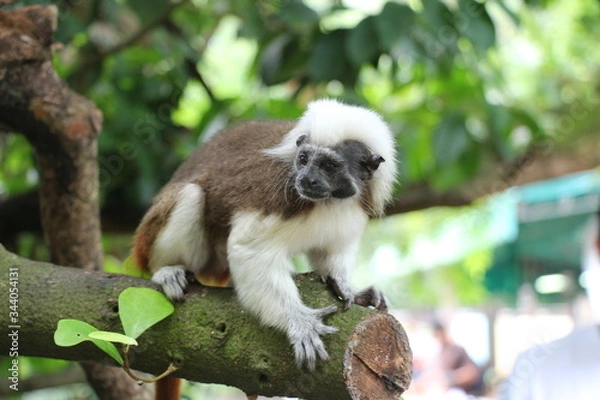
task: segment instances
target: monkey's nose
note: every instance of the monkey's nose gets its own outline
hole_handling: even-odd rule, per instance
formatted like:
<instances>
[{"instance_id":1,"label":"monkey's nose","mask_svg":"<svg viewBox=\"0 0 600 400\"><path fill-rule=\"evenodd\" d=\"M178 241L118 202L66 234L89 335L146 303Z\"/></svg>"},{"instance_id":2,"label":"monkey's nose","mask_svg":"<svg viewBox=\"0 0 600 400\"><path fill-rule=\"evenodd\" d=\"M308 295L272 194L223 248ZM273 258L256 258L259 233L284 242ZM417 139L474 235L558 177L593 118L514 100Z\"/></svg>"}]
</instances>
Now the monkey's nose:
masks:
<instances>
[{"instance_id":1,"label":"monkey's nose","mask_svg":"<svg viewBox=\"0 0 600 400\"><path fill-rule=\"evenodd\" d=\"M307 176L305 176L301 179L300 184L306 187L315 187L320 185L320 181L318 179L309 177Z\"/></svg>"},{"instance_id":2,"label":"monkey's nose","mask_svg":"<svg viewBox=\"0 0 600 400\"><path fill-rule=\"evenodd\" d=\"M302 176L297 182L297 190L300 195L305 198L317 201L318 200L324 199L330 196L330 189L327 183L317 177L309 176Z\"/></svg>"}]
</instances>

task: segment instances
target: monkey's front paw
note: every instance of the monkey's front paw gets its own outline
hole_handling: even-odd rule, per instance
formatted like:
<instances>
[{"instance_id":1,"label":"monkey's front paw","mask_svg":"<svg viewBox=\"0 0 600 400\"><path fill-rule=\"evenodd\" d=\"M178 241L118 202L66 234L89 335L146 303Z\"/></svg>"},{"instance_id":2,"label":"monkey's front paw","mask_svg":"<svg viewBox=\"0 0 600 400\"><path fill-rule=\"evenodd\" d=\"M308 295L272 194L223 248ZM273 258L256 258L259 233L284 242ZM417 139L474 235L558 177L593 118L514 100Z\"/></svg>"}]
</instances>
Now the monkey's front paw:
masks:
<instances>
[{"instance_id":1,"label":"monkey's front paw","mask_svg":"<svg viewBox=\"0 0 600 400\"><path fill-rule=\"evenodd\" d=\"M166 266L157 270L152 277L152 281L162 286L164 294L171 300L180 300L184 294L184 290L187 286L187 281L184 269L173 266Z\"/></svg>"},{"instance_id":2,"label":"monkey's front paw","mask_svg":"<svg viewBox=\"0 0 600 400\"><path fill-rule=\"evenodd\" d=\"M354 303L365 307L372 306L378 310L383 311L387 311L388 309L383 293L379 290L372 287L370 287L359 293L354 296Z\"/></svg>"},{"instance_id":3,"label":"monkey's front paw","mask_svg":"<svg viewBox=\"0 0 600 400\"><path fill-rule=\"evenodd\" d=\"M336 333L338 329L324 324L321 319L337 311L337 306L330 306L322 309L313 310L314 313L303 318L290 326L289 337L294 349L296 362L299 368L305 366L310 370L314 370L316 366L317 357L326 361L329 357L320 335Z\"/></svg>"}]
</instances>

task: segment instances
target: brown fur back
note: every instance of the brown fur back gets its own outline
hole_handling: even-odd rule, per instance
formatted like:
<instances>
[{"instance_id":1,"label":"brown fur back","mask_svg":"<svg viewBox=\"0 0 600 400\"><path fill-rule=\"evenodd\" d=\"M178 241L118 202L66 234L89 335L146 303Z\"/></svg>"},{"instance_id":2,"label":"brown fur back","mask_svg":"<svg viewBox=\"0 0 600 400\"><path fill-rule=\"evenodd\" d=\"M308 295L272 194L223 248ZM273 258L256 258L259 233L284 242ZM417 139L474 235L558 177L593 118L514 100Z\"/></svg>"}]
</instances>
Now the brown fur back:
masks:
<instances>
[{"instance_id":1,"label":"brown fur back","mask_svg":"<svg viewBox=\"0 0 600 400\"><path fill-rule=\"evenodd\" d=\"M264 154L263 151L278 144L286 133L293 128L294 123L285 121L251 121L236 125L220 133L194 153L180 168L174 175L172 182L194 182L201 186L206 195L205 214L205 228L212 244L225 243L230 229L230 220L235 210L261 210L268 214L272 213L290 217L311 207L312 203L301 200L296 192L292 190L289 179L292 172L292 166Z\"/></svg>"},{"instance_id":2,"label":"brown fur back","mask_svg":"<svg viewBox=\"0 0 600 400\"><path fill-rule=\"evenodd\" d=\"M205 229L211 247L225 243L230 230L230 221L235 210L261 210L269 214L273 213L288 218L313 208L313 203L301 199L292 188L290 180L292 166L278 159L265 155L262 151L277 145L286 133L294 127L294 121L272 121L243 122L221 132L198 149L175 173L171 180L156 197L152 207L144 217L135 235L133 255L135 263L143 270L147 270L151 250L155 239L165 223L174 204L175 197L184 183L195 183L200 185L205 195L205 204L204 211ZM216 272L224 270L218 266L212 269Z\"/></svg>"}]
</instances>

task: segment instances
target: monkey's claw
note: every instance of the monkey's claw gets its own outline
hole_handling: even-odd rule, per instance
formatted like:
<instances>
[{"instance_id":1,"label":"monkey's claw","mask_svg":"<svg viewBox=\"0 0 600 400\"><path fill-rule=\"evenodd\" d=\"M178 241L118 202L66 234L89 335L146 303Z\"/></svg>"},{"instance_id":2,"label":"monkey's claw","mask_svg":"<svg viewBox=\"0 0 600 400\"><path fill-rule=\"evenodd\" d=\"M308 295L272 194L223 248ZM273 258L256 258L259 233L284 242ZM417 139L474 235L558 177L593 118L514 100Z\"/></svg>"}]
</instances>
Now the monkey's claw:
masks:
<instances>
[{"instance_id":1,"label":"monkey's claw","mask_svg":"<svg viewBox=\"0 0 600 400\"><path fill-rule=\"evenodd\" d=\"M333 305L319 309L314 310L317 317L322 319L323 318L330 315L335 313L338 309L338 307L334 305Z\"/></svg>"},{"instance_id":2,"label":"monkey's claw","mask_svg":"<svg viewBox=\"0 0 600 400\"><path fill-rule=\"evenodd\" d=\"M331 290L335 293L335 295L344 300L345 304L344 305L344 309L346 310L350 308L354 301L354 296L350 289L345 286L341 286L338 281L330 276L327 276L326 283Z\"/></svg>"},{"instance_id":3,"label":"monkey's claw","mask_svg":"<svg viewBox=\"0 0 600 400\"><path fill-rule=\"evenodd\" d=\"M370 287L359 293L354 296L354 303L365 307L372 306L378 310L383 311L387 311L388 309L387 304L383 295L382 291L372 288L374 287Z\"/></svg>"},{"instance_id":4,"label":"monkey's claw","mask_svg":"<svg viewBox=\"0 0 600 400\"><path fill-rule=\"evenodd\" d=\"M333 292L344 301L344 307L346 310L350 308L352 304L360 305L366 307L372 306L378 310L383 311L387 311L388 309L385 299L382 292L372 287L370 287L356 294L351 292L349 288L343 285L340 285L333 277L328 277L326 282Z\"/></svg>"}]
</instances>

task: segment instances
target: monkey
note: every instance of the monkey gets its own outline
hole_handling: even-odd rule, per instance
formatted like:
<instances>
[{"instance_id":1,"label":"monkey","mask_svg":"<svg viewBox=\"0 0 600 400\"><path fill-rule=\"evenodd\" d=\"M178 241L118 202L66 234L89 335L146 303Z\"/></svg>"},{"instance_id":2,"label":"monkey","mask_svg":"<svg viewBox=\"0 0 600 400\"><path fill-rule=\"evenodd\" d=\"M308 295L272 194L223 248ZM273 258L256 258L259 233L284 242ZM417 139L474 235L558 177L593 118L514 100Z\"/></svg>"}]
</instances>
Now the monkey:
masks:
<instances>
[{"instance_id":1,"label":"monkey","mask_svg":"<svg viewBox=\"0 0 600 400\"><path fill-rule=\"evenodd\" d=\"M136 264L152 274L152 280L162 286L164 292L172 301L183 298L187 285L186 272L221 283L231 280L240 304L259 319L262 324L278 329L288 336L298 367L315 370L317 361L329 359L321 336L335 333L337 329L324 323L324 319L339 308L334 305L319 309L312 309L303 304L293 280L294 268L292 256L305 253L314 268L348 309L353 303L386 311L387 305L382 292L372 287L358 292L350 283L350 274L361 237L369 218L382 216L386 205L391 198L397 171L395 141L389 127L377 113L367 108L345 104L332 99L320 99L309 103L305 112L297 121L264 120L242 122L225 129L206 142L183 163L156 197L135 233L133 255Z\"/></svg>"}]
</instances>

